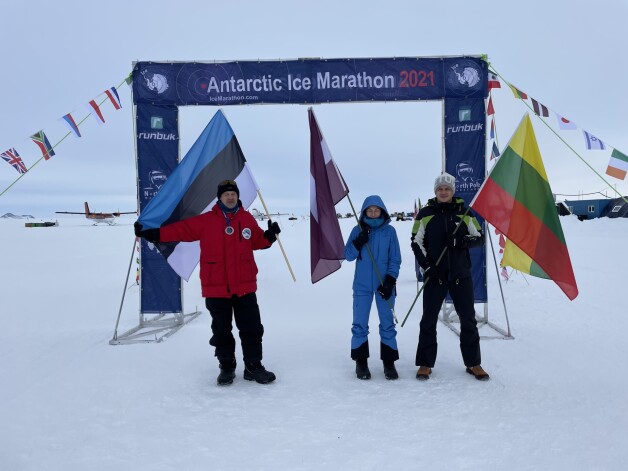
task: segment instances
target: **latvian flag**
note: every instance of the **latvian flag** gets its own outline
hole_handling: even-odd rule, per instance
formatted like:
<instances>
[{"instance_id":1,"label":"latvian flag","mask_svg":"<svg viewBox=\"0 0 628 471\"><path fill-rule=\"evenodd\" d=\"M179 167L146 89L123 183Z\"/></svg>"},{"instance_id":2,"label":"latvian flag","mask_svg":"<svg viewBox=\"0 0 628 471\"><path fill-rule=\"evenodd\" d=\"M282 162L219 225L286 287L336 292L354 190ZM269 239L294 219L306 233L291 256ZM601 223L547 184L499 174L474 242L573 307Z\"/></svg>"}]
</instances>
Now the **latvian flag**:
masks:
<instances>
[{"instance_id":1,"label":"latvian flag","mask_svg":"<svg viewBox=\"0 0 628 471\"><path fill-rule=\"evenodd\" d=\"M310 131L310 229L311 275L312 284L317 282L339 269L344 258L344 243L335 207L349 192L348 188L332 156L316 120L313 110L309 107L308 112Z\"/></svg>"},{"instance_id":2,"label":"latvian flag","mask_svg":"<svg viewBox=\"0 0 628 471\"><path fill-rule=\"evenodd\" d=\"M39 147L45 160L49 160L49 158L55 155L55 153L43 130L30 136L31 140Z\"/></svg>"},{"instance_id":3,"label":"latvian flag","mask_svg":"<svg viewBox=\"0 0 628 471\"><path fill-rule=\"evenodd\" d=\"M87 106L90 113L94 118L99 125L104 124L105 120L99 107L95 100L90 100Z\"/></svg>"},{"instance_id":4,"label":"latvian flag","mask_svg":"<svg viewBox=\"0 0 628 471\"><path fill-rule=\"evenodd\" d=\"M529 99L531 99L534 111L537 116L548 117L549 117L549 112L547 107L539 102L532 98Z\"/></svg>"},{"instance_id":5,"label":"latvian flag","mask_svg":"<svg viewBox=\"0 0 628 471\"><path fill-rule=\"evenodd\" d=\"M143 210L138 220L145 229L156 228L210 211L217 201L216 192L219 183L226 179L235 180L240 192L240 199L244 208L248 208L256 198L259 188L250 171L236 137L222 111L218 110L205 129L179 164L170 175L159 191ZM178 275L188 281L200 259L200 246L198 242L172 242L155 244L158 249Z\"/></svg>"},{"instance_id":6,"label":"latvian flag","mask_svg":"<svg viewBox=\"0 0 628 471\"><path fill-rule=\"evenodd\" d=\"M113 105L116 110L122 109L121 108L121 104L119 96L115 87L111 87L109 90L105 90L105 92L104 92Z\"/></svg>"},{"instance_id":7,"label":"latvian flag","mask_svg":"<svg viewBox=\"0 0 628 471\"><path fill-rule=\"evenodd\" d=\"M17 151L13 148L12 148L0 154L0 157L10 164L19 174L23 174L27 172L27 169Z\"/></svg>"}]
</instances>

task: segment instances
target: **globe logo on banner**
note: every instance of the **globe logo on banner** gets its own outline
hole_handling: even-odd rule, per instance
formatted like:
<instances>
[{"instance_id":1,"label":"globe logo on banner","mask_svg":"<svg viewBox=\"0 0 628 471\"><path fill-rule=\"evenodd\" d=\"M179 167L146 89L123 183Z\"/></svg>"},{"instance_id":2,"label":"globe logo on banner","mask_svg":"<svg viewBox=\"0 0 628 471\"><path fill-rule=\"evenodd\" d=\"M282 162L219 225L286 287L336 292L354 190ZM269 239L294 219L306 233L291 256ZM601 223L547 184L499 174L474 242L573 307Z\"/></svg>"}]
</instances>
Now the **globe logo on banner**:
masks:
<instances>
[{"instance_id":1,"label":"globe logo on banner","mask_svg":"<svg viewBox=\"0 0 628 471\"><path fill-rule=\"evenodd\" d=\"M146 69L140 73L144 77L145 86L150 90L159 94L164 93L169 87L168 81L165 75L160 74L156 73L152 73Z\"/></svg>"},{"instance_id":2,"label":"globe logo on banner","mask_svg":"<svg viewBox=\"0 0 628 471\"><path fill-rule=\"evenodd\" d=\"M455 62L446 72L446 79L448 87L455 93L461 95L469 95L481 90L483 82L482 81L482 72L476 63L470 60L461 59Z\"/></svg>"},{"instance_id":3,"label":"globe logo on banner","mask_svg":"<svg viewBox=\"0 0 628 471\"><path fill-rule=\"evenodd\" d=\"M478 178L474 178L474 170L472 165L468 162L459 162L456 166L456 192L473 192L477 191L480 187L482 183Z\"/></svg>"},{"instance_id":4,"label":"globe logo on banner","mask_svg":"<svg viewBox=\"0 0 628 471\"><path fill-rule=\"evenodd\" d=\"M165 182L167 178L164 172L158 170L154 170L149 172L149 179L150 181L152 186L158 190L161 188L161 187Z\"/></svg>"}]
</instances>

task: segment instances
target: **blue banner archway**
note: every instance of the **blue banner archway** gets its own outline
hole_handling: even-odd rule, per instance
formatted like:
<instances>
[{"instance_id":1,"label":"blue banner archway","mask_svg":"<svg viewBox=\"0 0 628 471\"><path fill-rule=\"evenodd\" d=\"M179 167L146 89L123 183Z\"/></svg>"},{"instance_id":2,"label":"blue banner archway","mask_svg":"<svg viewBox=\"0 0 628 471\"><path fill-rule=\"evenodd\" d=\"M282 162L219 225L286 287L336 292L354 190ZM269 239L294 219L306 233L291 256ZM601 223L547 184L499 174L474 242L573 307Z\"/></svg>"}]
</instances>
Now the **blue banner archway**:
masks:
<instances>
[{"instance_id":1,"label":"blue banner archway","mask_svg":"<svg viewBox=\"0 0 628 471\"><path fill-rule=\"evenodd\" d=\"M178 107L193 105L226 106L261 104L314 104L338 102L412 101L443 100L443 169L457 177L457 195L469 203L483 182L485 174L485 99L488 94L488 64L479 56L453 57L412 57L388 58L308 59L273 61L194 62L136 62L133 68L133 100L136 107L136 131L139 207L141 211L179 162L179 138ZM151 246L142 241L141 311L151 313L182 312L181 280ZM485 248L472 250L476 303L487 302Z\"/></svg>"}]
</instances>

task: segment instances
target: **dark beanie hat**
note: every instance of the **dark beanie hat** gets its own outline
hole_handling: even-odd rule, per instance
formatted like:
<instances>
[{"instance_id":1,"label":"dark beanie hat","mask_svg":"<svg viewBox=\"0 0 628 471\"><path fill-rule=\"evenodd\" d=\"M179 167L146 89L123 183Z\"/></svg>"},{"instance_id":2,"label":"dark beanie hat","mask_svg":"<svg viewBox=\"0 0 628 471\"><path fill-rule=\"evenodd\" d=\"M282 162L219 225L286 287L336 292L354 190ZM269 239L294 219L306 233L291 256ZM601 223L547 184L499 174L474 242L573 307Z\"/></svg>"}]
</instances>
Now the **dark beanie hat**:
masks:
<instances>
[{"instance_id":1,"label":"dark beanie hat","mask_svg":"<svg viewBox=\"0 0 628 471\"><path fill-rule=\"evenodd\" d=\"M240 194L239 190L235 181L233 180L225 180L221 182L218 184L217 197L219 200L221 196L224 192L229 191L235 191L239 199Z\"/></svg>"}]
</instances>

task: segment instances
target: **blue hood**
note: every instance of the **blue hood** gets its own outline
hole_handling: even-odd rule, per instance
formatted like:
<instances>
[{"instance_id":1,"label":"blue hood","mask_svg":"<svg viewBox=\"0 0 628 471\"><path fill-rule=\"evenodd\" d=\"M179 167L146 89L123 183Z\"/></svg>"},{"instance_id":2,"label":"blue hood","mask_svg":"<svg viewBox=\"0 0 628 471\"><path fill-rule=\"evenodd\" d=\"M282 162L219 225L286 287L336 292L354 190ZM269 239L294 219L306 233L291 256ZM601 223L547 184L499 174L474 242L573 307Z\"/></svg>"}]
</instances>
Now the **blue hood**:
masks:
<instances>
[{"instance_id":1,"label":"blue hood","mask_svg":"<svg viewBox=\"0 0 628 471\"><path fill-rule=\"evenodd\" d=\"M376 206L382 209L383 212L382 215L384 218L384 224L383 222L382 227L390 222L390 217L386 207L383 202L380 196L376 195L371 195L366 198L363 203L360 214L360 225L362 225L365 214L366 209L371 206Z\"/></svg>"}]
</instances>

